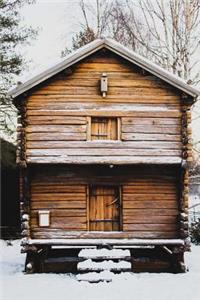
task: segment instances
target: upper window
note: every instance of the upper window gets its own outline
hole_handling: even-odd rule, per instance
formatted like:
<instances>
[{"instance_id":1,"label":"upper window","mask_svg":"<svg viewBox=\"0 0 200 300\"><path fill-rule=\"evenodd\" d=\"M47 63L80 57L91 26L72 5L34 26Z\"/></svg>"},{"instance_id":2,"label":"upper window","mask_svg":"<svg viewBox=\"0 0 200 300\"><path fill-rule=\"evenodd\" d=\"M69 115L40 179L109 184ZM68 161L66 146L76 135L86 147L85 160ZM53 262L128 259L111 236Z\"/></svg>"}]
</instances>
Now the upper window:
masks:
<instances>
[{"instance_id":1,"label":"upper window","mask_svg":"<svg viewBox=\"0 0 200 300\"><path fill-rule=\"evenodd\" d=\"M93 140L118 140L119 138L119 120L120 119L111 117L112 118L106 117L91 117L90 133L90 139Z\"/></svg>"}]
</instances>

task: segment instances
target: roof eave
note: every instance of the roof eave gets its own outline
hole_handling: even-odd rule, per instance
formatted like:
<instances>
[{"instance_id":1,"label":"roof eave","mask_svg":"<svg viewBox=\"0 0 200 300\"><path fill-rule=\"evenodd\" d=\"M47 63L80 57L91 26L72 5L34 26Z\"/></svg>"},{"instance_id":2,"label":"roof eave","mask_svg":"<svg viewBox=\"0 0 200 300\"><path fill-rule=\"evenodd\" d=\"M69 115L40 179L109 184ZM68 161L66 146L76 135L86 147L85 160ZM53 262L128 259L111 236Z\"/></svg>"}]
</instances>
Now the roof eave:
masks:
<instances>
[{"instance_id":1,"label":"roof eave","mask_svg":"<svg viewBox=\"0 0 200 300\"><path fill-rule=\"evenodd\" d=\"M153 74L166 82L167 82L175 87L176 87L194 98L196 98L200 95L200 91L197 89L185 83L180 79L179 79L172 74L168 74L167 70L162 70L162 68L155 65L151 64L146 61L144 63L144 59L139 55L137 55L137 60L133 58L132 52L131 54L128 49L119 44L118 43L114 45L112 41L109 39L107 39L105 45L106 48L112 51L128 60L138 66Z\"/></svg>"},{"instance_id":2,"label":"roof eave","mask_svg":"<svg viewBox=\"0 0 200 300\"><path fill-rule=\"evenodd\" d=\"M104 45L101 39L99 39L92 42L90 43L80 49L79 49L69 57L63 61L59 63L45 71L35 76L26 82L13 89L8 92L8 95L12 97L13 98L15 98L20 95L34 87L35 85L39 84L67 68L83 59L89 55L97 51L103 47Z\"/></svg>"},{"instance_id":3,"label":"roof eave","mask_svg":"<svg viewBox=\"0 0 200 300\"><path fill-rule=\"evenodd\" d=\"M86 57L91 54L99 50L104 47L119 55L127 60L144 69L180 90L190 96L195 100L200 94L199 90L187 84L182 80L173 75L167 71L156 65L150 62L141 56L135 53L123 46L109 38L103 39L98 39L90 43L79 49L69 56L63 61L34 77L26 82L11 90L8 94L14 98L15 98L29 90L38 84L48 79L58 73L78 62Z\"/></svg>"}]
</instances>

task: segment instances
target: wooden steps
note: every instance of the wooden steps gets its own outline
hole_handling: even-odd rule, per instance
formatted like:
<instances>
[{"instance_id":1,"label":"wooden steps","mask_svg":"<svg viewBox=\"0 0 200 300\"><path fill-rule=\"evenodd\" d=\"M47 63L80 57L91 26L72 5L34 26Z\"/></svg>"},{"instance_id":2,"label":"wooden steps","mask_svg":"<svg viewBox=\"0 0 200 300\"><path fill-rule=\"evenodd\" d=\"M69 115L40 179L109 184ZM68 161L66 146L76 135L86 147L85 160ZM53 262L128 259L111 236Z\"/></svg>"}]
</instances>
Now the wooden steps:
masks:
<instances>
[{"instance_id":1,"label":"wooden steps","mask_svg":"<svg viewBox=\"0 0 200 300\"><path fill-rule=\"evenodd\" d=\"M115 273L127 272L131 272L131 265L130 261L131 261L130 251L128 250L114 249L110 250L106 249L82 249L79 254L79 258L85 260L78 262L77 269L79 273L77 276L77 281L86 281L91 283L106 282L111 282Z\"/></svg>"},{"instance_id":2,"label":"wooden steps","mask_svg":"<svg viewBox=\"0 0 200 300\"><path fill-rule=\"evenodd\" d=\"M99 273L93 272L89 272L85 274L78 274L76 277L78 281L85 282L93 283L106 282L111 282L113 278L113 273L109 271L103 271Z\"/></svg>"},{"instance_id":3,"label":"wooden steps","mask_svg":"<svg viewBox=\"0 0 200 300\"><path fill-rule=\"evenodd\" d=\"M78 270L81 271L85 272L88 271L94 271L98 272L102 271L107 270L114 272L129 271L131 271L131 265L130 263L126 261L114 262L114 261L110 259L108 260L102 259L102 261L100 262L93 261L92 259L88 259L84 261L79 263L78 266Z\"/></svg>"},{"instance_id":4,"label":"wooden steps","mask_svg":"<svg viewBox=\"0 0 200 300\"><path fill-rule=\"evenodd\" d=\"M82 258L89 259L112 259L122 259L129 258L130 256L130 251L126 249L114 249L110 250L106 248L101 248L103 249L83 249L80 251L78 256Z\"/></svg>"}]
</instances>

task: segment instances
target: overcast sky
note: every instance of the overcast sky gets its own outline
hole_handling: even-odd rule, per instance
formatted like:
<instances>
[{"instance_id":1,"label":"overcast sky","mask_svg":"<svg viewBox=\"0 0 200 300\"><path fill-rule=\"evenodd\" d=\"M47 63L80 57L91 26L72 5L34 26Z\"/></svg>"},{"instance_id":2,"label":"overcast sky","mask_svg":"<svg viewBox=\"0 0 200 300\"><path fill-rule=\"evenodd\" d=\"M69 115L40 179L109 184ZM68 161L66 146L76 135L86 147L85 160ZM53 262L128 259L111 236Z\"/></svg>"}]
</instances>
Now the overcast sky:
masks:
<instances>
[{"instance_id":1,"label":"overcast sky","mask_svg":"<svg viewBox=\"0 0 200 300\"><path fill-rule=\"evenodd\" d=\"M38 28L38 34L36 40L31 41L31 45L26 47L23 50L23 54L28 61L29 69L29 76L34 73L38 73L42 69L44 69L48 66L54 64L60 58L61 52L65 47L71 45L72 36L80 29L80 24L82 16L80 13L80 9L78 4L79 0L37 0L35 4L24 6L21 12L24 24L32 26L34 28Z\"/></svg>"}]
</instances>

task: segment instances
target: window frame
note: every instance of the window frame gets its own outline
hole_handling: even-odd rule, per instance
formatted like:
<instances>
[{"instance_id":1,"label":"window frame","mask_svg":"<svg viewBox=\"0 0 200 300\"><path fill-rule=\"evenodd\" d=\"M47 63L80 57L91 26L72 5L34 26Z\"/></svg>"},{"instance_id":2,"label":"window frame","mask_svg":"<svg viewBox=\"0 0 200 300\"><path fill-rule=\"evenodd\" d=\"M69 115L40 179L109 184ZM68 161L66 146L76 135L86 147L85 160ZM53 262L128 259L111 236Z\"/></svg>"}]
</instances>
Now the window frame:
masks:
<instances>
[{"instance_id":1,"label":"window frame","mask_svg":"<svg viewBox=\"0 0 200 300\"><path fill-rule=\"evenodd\" d=\"M121 119L120 117L110 116L106 116L102 115L104 116L91 116L87 117L87 141L95 142L98 141L103 141L101 142L107 141L112 142L121 141ZM105 139L100 139L92 140L92 118L99 118L99 119L103 118L112 119L116 119L117 123L117 138L115 140Z\"/></svg>"}]
</instances>

